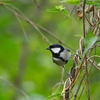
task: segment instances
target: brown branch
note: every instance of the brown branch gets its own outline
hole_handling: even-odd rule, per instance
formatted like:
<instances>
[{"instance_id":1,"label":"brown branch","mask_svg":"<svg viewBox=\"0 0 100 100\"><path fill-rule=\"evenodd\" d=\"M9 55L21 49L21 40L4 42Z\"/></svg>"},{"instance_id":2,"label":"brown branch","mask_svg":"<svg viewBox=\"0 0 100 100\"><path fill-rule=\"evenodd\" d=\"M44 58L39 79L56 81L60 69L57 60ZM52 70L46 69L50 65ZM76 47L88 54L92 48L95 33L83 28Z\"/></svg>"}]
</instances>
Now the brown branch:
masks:
<instances>
[{"instance_id":1,"label":"brown branch","mask_svg":"<svg viewBox=\"0 0 100 100\"><path fill-rule=\"evenodd\" d=\"M14 81L14 83L17 88L21 88L21 81L23 77L26 67L26 61L29 51L28 53L28 49L26 45L26 42L23 42L22 48L22 52L20 57L19 64L18 73ZM19 94L18 90L17 92L16 90L15 93L13 97L12 96L12 100L17 100L17 98Z\"/></svg>"},{"instance_id":2,"label":"brown branch","mask_svg":"<svg viewBox=\"0 0 100 100\"><path fill-rule=\"evenodd\" d=\"M83 5L83 27L84 39L86 35L86 30L85 25L86 27L85 18L85 6L86 0L84 0Z\"/></svg>"},{"instance_id":3,"label":"brown branch","mask_svg":"<svg viewBox=\"0 0 100 100\"><path fill-rule=\"evenodd\" d=\"M87 87L87 94L88 100L90 100L90 92L89 85L88 74L87 61L86 62L85 71L86 75L86 79Z\"/></svg>"},{"instance_id":4,"label":"brown branch","mask_svg":"<svg viewBox=\"0 0 100 100\"><path fill-rule=\"evenodd\" d=\"M74 96L74 100L76 100L76 98L80 88L83 81L85 77L86 73L84 73L80 82L78 87L76 91L76 94Z\"/></svg>"},{"instance_id":5,"label":"brown branch","mask_svg":"<svg viewBox=\"0 0 100 100\"><path fill-rule=\"evenodd\" d=\"M79 96L78 100L82 100L80 99L85 88L85 85L82 89L82 90Z\"/></svg>"},{"instance_id":6,"label":"brown branch","mask_svg":"<svg viewBox=\"0 0 100 100\"><path fill-rule=\"evenodd\" d=\"M17 10L16 15L21 18L34 27L45 40L50 44L51 44L51 43L46 36L42 33L40 29L41 29L50 35L60 43L65 45L72 50L75 51L72 47L64 42L60 39L53 33L51 32L47 29L33 22L29 19L17 8L13 6L9 5L12 7L13 7L14 10L15 8L16 12ZM7 7L8 5L3 5L5 4L1 5L10 11L15 14L15 12L13 12L13 11L11 8ZM19 13L18 14L18 12L19 12Z\"/></svg>"},{"instance_id":7,"label":"brown branch","mask_svg":"<svg viewBox=\"0 0 100 100\"><path fill-rule=\"evenodd\" d=\"M83 65L85 58L86 57L84 57L81 63L79 68L78 68L76 73L75 76L71 82L71 83L65 90L69 89L70 88L74 85L76 81L79 76L79 73L83 66Z\"/></svg>"},{"instance_id":8,"label":"brown branch","mask_svg":"<svg viewBox=\"0 0 100 100\"><path fill-rule=\"evenodd\" d=\"M93 60L88 59L89 62L93 64L93 66L99 70L100 72L100 69L96 64L91 61Z\"/></svg>"}]
</instances>

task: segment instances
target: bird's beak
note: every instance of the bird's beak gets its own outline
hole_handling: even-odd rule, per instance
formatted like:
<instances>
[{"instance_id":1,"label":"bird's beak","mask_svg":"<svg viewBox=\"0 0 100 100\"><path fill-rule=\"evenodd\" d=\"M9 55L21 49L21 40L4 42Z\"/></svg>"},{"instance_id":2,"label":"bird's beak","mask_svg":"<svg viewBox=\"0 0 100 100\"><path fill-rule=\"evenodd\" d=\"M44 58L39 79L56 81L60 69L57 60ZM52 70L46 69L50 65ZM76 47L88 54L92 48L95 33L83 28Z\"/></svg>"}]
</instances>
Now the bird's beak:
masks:
<instances>
[{"instance_id":1,"label":"bird's beak","mask_svg":"<svg viewBox=\"0 0 100 100\"><path fill-rule=\"evenodd\" d=\"M46 50L50 50L50 48L46 48Z\"/></svg>"}]
</instances>

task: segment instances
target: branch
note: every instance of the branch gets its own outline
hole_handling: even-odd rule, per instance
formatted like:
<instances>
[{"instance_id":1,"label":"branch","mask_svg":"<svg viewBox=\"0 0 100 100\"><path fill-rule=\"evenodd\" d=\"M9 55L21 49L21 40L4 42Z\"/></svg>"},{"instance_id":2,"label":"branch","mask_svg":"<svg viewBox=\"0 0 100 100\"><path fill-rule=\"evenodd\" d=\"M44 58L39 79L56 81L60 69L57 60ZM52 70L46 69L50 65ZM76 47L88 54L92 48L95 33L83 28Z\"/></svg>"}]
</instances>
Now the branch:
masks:
<instances>
[{"instance_id":1,"label":"branch","mask_svg":"<svg viewBox=\"0 0 100 100\"><path fill-rule=\"evenodd\" d=\"M74 100L76 100L76 98L80 88L83 81L85 77L86 73L84 73L80 82L78 87L76 91L76 94L74 96Z\"/></svg>"},{"instance_id":2,"label":"branch","mask_svg":"<svg viewBox=\"0 0 100 100\"><path fill-rule=\"evenodd\" d=\"M5 7L7 9L13 13L15 14L15 10L16 12L16 16L20 17L21 18L27 22L35 28L39 33L46 41L46 43L47 41L50 45L51 43L49 40L40 30L41 28L43 30L50 35L60 43L65 45L72 50L75 51L75 49L74 49L69 45L64 42L60 39L53 33L51 32L47 29L33 22L24 15L19 9L14 6L10 5L2 4L1 6ZM14 11L9 7L6 6L11 6L14 10ZM39 28L40 28L40 29L39 30Z\"/></svg>"},{"instance_id":3,"label":"branch","mask_svg":"<svg viewBox=\"0 0 100 100\"><path fill-rule=\"evenodd\" d=\"M85 6L86 0L84 0L83 5L83 27L84 37L84 39L86 35L86 31L85 26L86 26L85 21Z\"/></svg>"}]
</instances>

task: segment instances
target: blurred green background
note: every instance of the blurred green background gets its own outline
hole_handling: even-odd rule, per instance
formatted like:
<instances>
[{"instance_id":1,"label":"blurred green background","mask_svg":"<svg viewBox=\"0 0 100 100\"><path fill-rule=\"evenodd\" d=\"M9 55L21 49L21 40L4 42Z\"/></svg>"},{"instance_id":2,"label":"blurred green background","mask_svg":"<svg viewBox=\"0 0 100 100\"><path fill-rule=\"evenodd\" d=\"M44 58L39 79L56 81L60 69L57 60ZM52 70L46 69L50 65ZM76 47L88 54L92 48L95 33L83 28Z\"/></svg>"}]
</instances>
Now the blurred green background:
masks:
<instances>
[{"instance_id":1,"label":"blurred green background","mask_svg":"<svg viewBox=\"0 0 100 100\"><path fill-rule=\"evenodd\" d=\"M30 100L45 100L45 98L49 96L53 86L60 81L61 75L61 68L54 64L52 61L50 52L46 51L46 48L50 45L43 38L36 29L25 21L21 19L20 19L26 33L28 40L26 39L21 26L18 20L14 14L3 6L0 6L0 100L27 100L23 93L26 93ZM13 2L7 2L5 3L10 4L16 7L22 12L32 21L47 29L55 34L59 39L63 41L67 44L71 46L74 50L78 50L79 43L78 43L80 38L74 35L78 34L82 35L82 20L78 20L78 19L75 12L74 11L71 18L64 18L61 13L51 13L46 10L53 8L54 6L59 4L59 0L58 1L52 0L16 0ZM94 72L91 74L93 74L90 80L90 82L94 82L94 84L89 83L94 87L91 91L94 96L92 97L96 98L100 98L100 94L99 97L94 94L98 94L98 91L94 92L94 90L98 89L99 90L100 88L99 83L100 85L100 77L95 77L99 79L95 79L94 75L96 75L95 73L95 69L94 67ZM59 42L46 32L42 31L44 35L48 38L51 43L57 43ZM67 70L69 70L73 63L73 62L72 58L70 60L66 66ZM69 5L65 4L66 8L70 13L73 7ZM72 53L76 53L70 48ZM86 93L83 99L80 100L84 100ZM99 72L98 75L96 76L100 76ZM65 44L64 47L66 47ZM93 81L96 80L95 82ZM99 89L98 88L99 85Z\"/></svg>"}]
</instances>

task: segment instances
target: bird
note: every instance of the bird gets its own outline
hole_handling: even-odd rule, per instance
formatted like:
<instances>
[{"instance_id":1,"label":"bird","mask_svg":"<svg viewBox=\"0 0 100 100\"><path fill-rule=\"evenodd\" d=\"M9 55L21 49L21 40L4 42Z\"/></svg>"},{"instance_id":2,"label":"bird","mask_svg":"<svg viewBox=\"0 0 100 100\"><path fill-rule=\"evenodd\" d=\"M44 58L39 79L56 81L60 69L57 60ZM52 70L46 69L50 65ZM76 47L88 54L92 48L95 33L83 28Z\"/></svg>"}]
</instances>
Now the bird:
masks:
<instances>
[{"instance_id":1,"label":"bird","mask_svg":"<svg viewBox=\"0 0 100 100\"><path fill-rule=\"evenodd\" d=\"M58 44L53 44L51 45L47 48L46 49L50 51L51 51L52 55L52 58L53 62L59 66L62 66L65 70L65 67L64 67L66 63L67 63L71 56L71 53L69 49L63 47L62 45Z\"/></svg>"}]
</instances>

